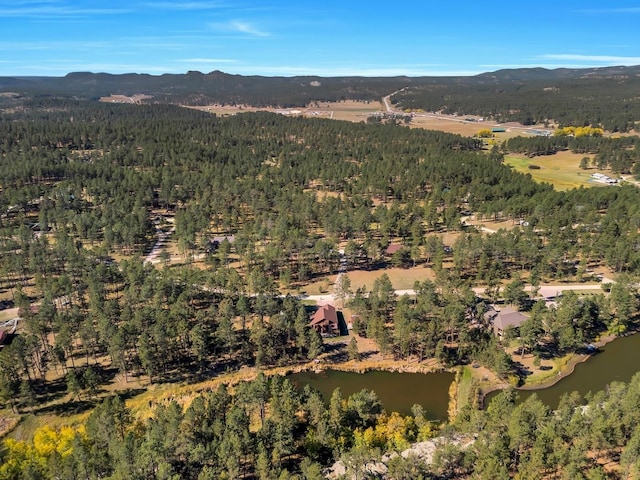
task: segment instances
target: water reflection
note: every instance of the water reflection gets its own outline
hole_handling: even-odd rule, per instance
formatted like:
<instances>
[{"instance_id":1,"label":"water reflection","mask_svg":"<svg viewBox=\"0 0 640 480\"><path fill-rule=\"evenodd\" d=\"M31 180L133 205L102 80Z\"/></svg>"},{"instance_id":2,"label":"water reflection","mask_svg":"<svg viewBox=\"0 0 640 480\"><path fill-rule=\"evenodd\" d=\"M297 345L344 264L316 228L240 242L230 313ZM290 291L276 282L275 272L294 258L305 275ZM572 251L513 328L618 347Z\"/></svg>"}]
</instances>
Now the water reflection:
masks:
<instances>
[{"instance_id":1,"label":"water reflection","mask_svg":"<svg viewBox=\"0 0 640 480\"><path fill-rule=\"evenodd\" d=\"M576 391L583 397L589 392L595 393L602 390L613 381L629 382L634 374L640 371L640 334L637 334L618 339L606 345L596 354L583 363L576 365L574 372L561 380L553 386L540 390L530 391L518 390L518 402L524 401L535 392L539 399L553 409L557 408L562 394ZM497 392L488 395L485 401L487 405Z\"/></svg>"},{"instance_id":2,"label":"water reflection","mask_svg":"<svg viewBox=\"0 0 640 480\"><path fill-rule=\"evenodd\" d=\"M396 411L403 414L411 414L411 407L415 404L421 404L426 411L429 419L436 420L446 420L449 400L449 388L454 378L454 374L447 372L438 372L426 374L410 373L399 373L379 371L372 371L361 374L357 373L331 370L320 373L307 372L292 374L287 377L301 390L306 383L319 391L328 402L335 388L340 387L343 399L364 389L374 390L387 411Z\"/></svg>"}]
</instances>

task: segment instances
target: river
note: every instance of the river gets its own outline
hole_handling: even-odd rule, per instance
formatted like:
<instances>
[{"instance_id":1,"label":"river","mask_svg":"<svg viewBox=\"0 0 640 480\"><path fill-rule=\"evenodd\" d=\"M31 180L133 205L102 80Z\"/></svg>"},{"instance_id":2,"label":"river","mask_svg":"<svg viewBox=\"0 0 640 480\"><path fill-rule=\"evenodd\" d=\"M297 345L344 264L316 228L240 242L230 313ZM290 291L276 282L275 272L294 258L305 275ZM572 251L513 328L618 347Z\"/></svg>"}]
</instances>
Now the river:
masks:
<instances>
[{"instance_id":1,"label":"river","mask_svg":"<svg viewBox=\"0 0 640 480\"><path fill-rule=\"evenodd\" d=\"M590 392L594 393L605 389L607 385L614 381L620 381L628 383L634 374L640 371L640 334L636 334L617 339L602 347L599 352L595 354L585 362L576 365L574 372L550 387L538 390L518 390L518 402L522 402L535 393L539 399L553 409L557 408L560 398L565 393L576 391L582 396ZM498 392L491 392L485 400L485 406L496 396Z\"/></svg>"},{"instance_id":2,"label":"river","mask_svg":"<svg viewBox=\"0 0 640 480\"><path fill-rule=\"evenodd\" d=\"M319 373L309 372L296 373L286 376L301 390L306 383L320 392L327 402L336 388L340 387L343 399L364 389L374 390L387 412L395 411L405 415L411 413L411 407L415 404L419 404L425 409L427 417L432 420L446 420L449 400L449 388L454 378L454 374L447 372L438 372L425 374L413 373L403 373L380 371L370 371L362 374L358 373L330 370Z\"/></svg>"}]
</instances>

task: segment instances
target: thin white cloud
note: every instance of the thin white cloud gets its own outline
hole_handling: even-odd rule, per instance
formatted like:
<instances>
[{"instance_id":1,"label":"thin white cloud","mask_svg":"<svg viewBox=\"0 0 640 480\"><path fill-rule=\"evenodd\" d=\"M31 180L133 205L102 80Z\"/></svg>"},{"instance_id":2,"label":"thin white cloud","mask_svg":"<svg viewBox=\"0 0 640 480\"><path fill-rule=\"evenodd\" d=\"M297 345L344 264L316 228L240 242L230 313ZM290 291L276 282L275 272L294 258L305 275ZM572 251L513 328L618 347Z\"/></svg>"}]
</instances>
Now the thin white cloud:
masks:
<instances>
[{"instance_id":1,"label":"thin white cloud","mask_svg":"<svg viewBox=\"0 0 640 480\"><path fill-rule=\"evenodd\" d=\"M255 36L264 37L270 36L270 33L257 29L255 26L247 22L237 21L230 22L230 26L234 29L240 32Z\"/></svg>"},{"instance_id":2,"label":"thin white cloud","mask_svg":"<svg viewBox=\"0 0 640 480\"><path fill-rule=\"evenodd\" d=\"M131 9L115 8L84 8L77 6L68 6L42 2L25 2L19 5L13 4L10 6L4 5L0 5L0 17L27 17L36 18L45 17L50 18L91 16L98 15L115 15L129 13Z\"/></svg>"},{"instance_id":3,"label":"thin white cloud","mask_svg":"<svg viewBox=\"0 0 640 480\"><path fill-rule=\"evenodd\" d=\"M469 76L481 73L481 71L456 69L450 66L436 66L429 68L422 65L402 65L387 67L378 67L374 66L357 68L359 67L313 66L273 66L251 65L233 66L233 72L228 73L274 76L315 76L332 77L351 76L374 77L408 76L412 77L423 76Z\"/></svg>"},{"instance_id":4,"label":"thin white cloud","mask_svg":"<svg viewBox=\"0 0 640 480\"><path fill-rule=\"evenodd\" d=\"M20 72L11 74L12 76L27 75L64 75L71 72L91 72L98 73L105 72L115 74L130 73L157 74L171 73L176 70L163 66L116 63L95 63L65 62L64 60L59 62L52 62L48 64L40 65L25 64L20 66Z\"/></svg>"},{"instance_id":5,"label":"thin white cloud","mask_svg":"<svg viewBox=\"0 0 640 480\"><path fill-rule=\"evenodd\" d=\"M136 49L169 50L183 50L193 45L185 40L175 39L171 37L164 38L154 37L123 37L110 40L94 40L60 41L56 40L46 41L4 41L0 40L0 50L9 51L39 51L83 52L95 50L107 50L111 51L118 50L120 54L129 56L139 54L139 51L130 51L131 45L135 45Z\"/></svg>"},{"instance_id":6,"label":"thin white cloud","mask_svg":"<svg viewBox=\"0 0 640 480\"><path fill-rule=\"evenodd\" d=\"M68 41L35 41L31 42L9 41L0 41L0 49L7 51L35 51L39 50L46 51L72 50L85 50L110 49L114 47L114 43L106 41L80 41L76 42Z\"/></svg>"},{"instance_id":7,"label":"thin white cloud","mask_svg":"<svg viewBox=\"0 0 640 480\"><path fill-rule=\"evenodd\" d=\"M58 3L60 0L18 0L10 1L2 0L0 3L1 6L11 5L12 6L30 5L34 5Z\"/></svg>"},{"instance_id":8,"label":"thin white cloud","mask_svg":"<svg viewBox=\"0 0 640 480\"><path fill-rule=\"evenodd\" d=\"M215 22L209 23L209 27L214 30L227 33L240 33L255 37L267 37L272 34L258 28L254 24L244 21L234 20L226 23L221 23Z\"/></svg>"},{"instance_id":9,"label":"thin white cloud","mask_svg":"<svg viewBox=\"0 0 640 480\"><path fill-rule=\"evenodd\" d=\"M588 62L600 64L625 65L635 65L640 64L640 57L621 56L609 55L595 55L573 54L547 54L540 57L549 60Z\"/></svg>"},{"instance_id":10,"label":"thin white cloud","mask_svg":"<svg viewBox=\"0 0 640 480\"><path fill-rule=\"evenodd\" d=\"M147 2L142 4L144 7L156 9L177 10L183 10L187 11L194 10L208 10L221 8L227 6L223 4L215 2L200 2L196 1L188 2L168 2L161 1L157 2Z\"/></svg>"},{"instance_id":11,"label":"thin white cloud","mask_svg":"<svg viewBox=\"0 0 640 480\"><path fill-rule=\"evenodd\" d=\"M239 61L235 59L227 59L205 58L190 58L186 59L180 59L176 61L183 63L196 63L205 64L226 63L236 63Z\"/></svg>"}]
</instances>

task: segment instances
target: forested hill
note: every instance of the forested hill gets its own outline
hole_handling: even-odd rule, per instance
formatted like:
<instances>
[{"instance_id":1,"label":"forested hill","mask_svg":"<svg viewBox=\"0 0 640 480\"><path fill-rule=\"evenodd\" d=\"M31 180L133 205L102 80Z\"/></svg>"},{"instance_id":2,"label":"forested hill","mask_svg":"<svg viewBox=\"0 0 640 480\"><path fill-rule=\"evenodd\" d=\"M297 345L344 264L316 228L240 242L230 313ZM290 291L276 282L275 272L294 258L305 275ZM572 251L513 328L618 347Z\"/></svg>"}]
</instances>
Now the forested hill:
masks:
<instances>
[{"instance_id":1,"label":"forested hill","mask_svg":"<svg viewBox=\"0 0 640 480\"><path fill-rule=\"evenodd\" d=\"M318 77L314 76L274 77L232 75L217 71L206 74L193 71L183 74L167 74L156 76L141 74L71 73L63 77L0 77L0 93L12 92L23 96L48 95L95 99L113 94L128 95L147 94L146 102L198 105L215 103L249 105L259 107L300 107L320 101L363 100L373 102L396 91L393 100L398 108L478 115L500 121L517 121L527 124L558 121L561 125L586 125L601 126L610 131L629 131L640 118L640 99L637 95L640 84L640 66L579 69L559 69L551 70L540 68L508 69L467 77Z\"/></svg>"},{"instance_id":2,"label":"forested hill","mask_svg":"<svg viewBox=\"0 0 640 480\"><path fill-rule=\"evenodd\" d=\"M422 84L413 86L394 95L393 100L397 107L408 110L420 109L448 114L462 113L468 115L477 115L500 122L516 121L526 125L540 123L557 123L561 125L598 126L612 132L632 130L640 118L640 98L637 94L640 84L640 66L630 67L614 67L595 69L565 69L547 70L542 68L505 70L469 77L454 78L438 84Z\"/></svg>"},{"instance_id":3,"label":"forested hill","mask_svg":"<svg viewBox=\"0 0 640 480\"><path fill-rule=\"evenodd\" d=\"M303 106L316 101L365 100L377 100L386 95L419 80L406 77L395 77L391 78L343 77L324 78L312 76L282 77L246 76L228 74L216 71L207 74L191 71L184 74L168 74L157 76L142 74L113 75L104 73L71 73L63 77L9 77L0 78L0 91L11 91L25 95L41 94L71 96L79 98L97 98L114 94L127 95L146 94L154 97L148 102L159 103L178 103L195 105L212 103L252 105L258 107L284 107Z\"/></svg>"}]
</instances>

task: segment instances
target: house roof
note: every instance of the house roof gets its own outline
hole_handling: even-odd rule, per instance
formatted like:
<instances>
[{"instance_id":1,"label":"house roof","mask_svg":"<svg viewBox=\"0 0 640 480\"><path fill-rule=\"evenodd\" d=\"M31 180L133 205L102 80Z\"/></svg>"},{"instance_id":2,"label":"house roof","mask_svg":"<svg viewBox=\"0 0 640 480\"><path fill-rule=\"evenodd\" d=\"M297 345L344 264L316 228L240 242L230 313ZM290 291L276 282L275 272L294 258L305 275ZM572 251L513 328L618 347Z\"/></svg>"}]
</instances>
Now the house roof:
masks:
<instances>
[{"instance_id":1,"label":"house roof","mask_svg":"<svg viewBox=\"0 0 640 480\"><path fill-rule=\"evenodd\" d=\"M403 247L401 244L391 244L386 248L385 253L389 255L392 255L398 251Z\"/></svg>"},{"instance_id":2,"label":"house roof","mask_svg":"<svg viewBox=\"0 0 640 480\"><path fill-rule=\"evenodd\" d=\"M492 305L488 305L486 311L483 313L483 317L486 322L490 322L493 321L496 316L497 316L498 312Z\"/></svg>"},{"instance_id":3,"label":"house roof","mask_svg":"<svg viewBox=\"0 0 640 480\"><path fill-rule=\"evenodd\" d=\"M310 324L312 326L319 325L325 322L338 326L338 321L337 312L334 306L328 304L322 306L316 311L312 317Z\"/></svg>"},{"instance_id":4,"label":"house roof","mask_svg":"<svg viewBox=\"0 0 640 480\"><path fill-rule=\"evenodd\" d=\"M511 306L507 306L500 310L497 314L494 319L494 328L503 331L509 327L513 327L515 328L520 327L522 323L528 319L529 317L518 311Z\"/></svg>"}]
</instances>

